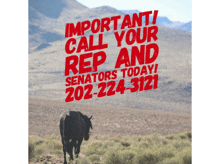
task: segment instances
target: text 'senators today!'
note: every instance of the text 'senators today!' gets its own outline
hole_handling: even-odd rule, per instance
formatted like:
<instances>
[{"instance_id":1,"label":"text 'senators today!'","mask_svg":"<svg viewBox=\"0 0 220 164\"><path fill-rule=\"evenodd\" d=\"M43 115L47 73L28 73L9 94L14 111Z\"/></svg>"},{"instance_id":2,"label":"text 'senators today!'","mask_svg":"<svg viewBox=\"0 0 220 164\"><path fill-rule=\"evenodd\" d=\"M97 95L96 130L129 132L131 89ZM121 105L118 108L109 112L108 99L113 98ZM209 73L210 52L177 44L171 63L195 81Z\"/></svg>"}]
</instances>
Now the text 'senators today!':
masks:
<instances>
[{"instance_id":1,"label":"text 'senators today!'","mask_svg":"<svg viewBox=\"0 0 220 164\"><path fill-rule=\"evenodd\" d=\"M87 20L82 22L72 23L66 23L65 30L65 37L68 38L65 45L65 53L68 55L65 60L65 69L64 74L66 77L66 91L65 89L66 95L65 101L68 102L84 99L84 100L93 98L95 96L97 97L112 96L118 93L123 94L127 91L133 92L150 90L158 88L158 76L157 72L158 64L154 63L158 56L159 52L159 47L155 41L157 40L158 27L156 25L158 10L142 12L137 14L135 13L131 16L127 14L123 19L120 28L118 28L118 22L121 18L121 15L99 19L95 19L91 21ZM111 71L100 71L99 66L105 63L108 56L105 51L108 47L108 45L105 41L103 33L108 31L113 30L117 47L121 47L123 38L127 45L140 44L137 46L132 46L130 53L126 47L121 48L117 57L114 67ZM125 87L125 77L130 77L129 81L132 87ZM88 29L94 34L87 37L83 35ZM97 83L98 91L94 92L93 83ZM149 16L153 13L153 20L151 25L149 22ZM94 36L97 34L98 44L94 44ZM122 76L121 79L117 80L119 72ZM73 37L80 37L79 42ZM113 25L113 29L109 26L111 22ZM88 61L89 58L92 61Z\"/></svg>"}]
</instances>

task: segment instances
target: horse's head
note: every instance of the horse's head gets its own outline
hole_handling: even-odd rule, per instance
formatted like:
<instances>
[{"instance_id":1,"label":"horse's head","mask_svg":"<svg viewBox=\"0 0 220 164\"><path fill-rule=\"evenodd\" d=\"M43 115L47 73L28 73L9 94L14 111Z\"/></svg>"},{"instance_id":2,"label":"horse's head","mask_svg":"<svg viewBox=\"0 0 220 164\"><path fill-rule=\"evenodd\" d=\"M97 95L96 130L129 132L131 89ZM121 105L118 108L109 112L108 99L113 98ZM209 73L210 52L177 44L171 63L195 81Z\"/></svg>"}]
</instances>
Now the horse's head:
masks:
<instances>
[{"instance_id":1,"label":"horse's head","mask_svg":"<svg viewBox=\"0 0 220 164\"><path fill-rule=\"evenodd\" d=\"M90 131L89 131L91 127L92 130L92 125L91 121L92 115L89 119L87 116L84 118L84 120L86 123L86 130L84 136L84 140L88 140L90 136Z\"/></svg>"}]
</instances>

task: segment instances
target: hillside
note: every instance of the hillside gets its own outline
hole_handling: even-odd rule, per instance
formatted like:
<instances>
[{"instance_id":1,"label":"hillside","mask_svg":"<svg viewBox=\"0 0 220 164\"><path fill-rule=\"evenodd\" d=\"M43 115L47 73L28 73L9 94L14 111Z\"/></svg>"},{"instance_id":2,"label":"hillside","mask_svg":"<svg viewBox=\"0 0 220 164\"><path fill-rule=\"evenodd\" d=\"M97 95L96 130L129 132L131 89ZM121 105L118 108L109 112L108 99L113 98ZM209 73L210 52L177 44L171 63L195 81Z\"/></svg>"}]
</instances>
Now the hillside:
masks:
<instances>
[{"instance_id":1,"label":"hillside","mask_svg":"<svg viewBox=\"0 0 220 164\"><path fill-rule=\"evenodd\" d=\"M82 5L76 1L68 1L66 0L64 4L69 4L59 10L61 11L58 17L51 17L34 9L36 15L33 19L29 20L29 25L37 28L29 36L29 97L33 98L64 101L66 96L65 91L65 83L64 70L66 54L64 48L66 41L64 38L64 33L65 23L70 22L75 23L79 21L89 20L117 15L125 16L123 13L113 8L106 6L99 7L90 9ZM159 78L158 89L142 92L130 93L126 91L123 95L117 94L110 97L97 98L95 97L89 100L83 101L76 101L73 103L86 104L92 104L119 107L154 110L159 111L184 112L191 112L191 33L183 31L160 26L159 27L158 38L157 42L160 49L158 59L154 62L159 64L158 69ZM104 34L104 42L108 43L109 47L106 51L107 59L103 65L99 67L99 71L113 70L120 48L117 48L115 39L112 29L110 31ZM88 36L92 34L90 30L84 35ZM126 79L126 86L129 86L129 79ZM122 45L130 49L123 41ZM119 73L117 80L118 80L122 77ZM97 91L97 84L93 84L96 89ZM79 42L79 37L75 39ZM119 21L119 27L121 22Z\"/></svg>"}]
</instances>

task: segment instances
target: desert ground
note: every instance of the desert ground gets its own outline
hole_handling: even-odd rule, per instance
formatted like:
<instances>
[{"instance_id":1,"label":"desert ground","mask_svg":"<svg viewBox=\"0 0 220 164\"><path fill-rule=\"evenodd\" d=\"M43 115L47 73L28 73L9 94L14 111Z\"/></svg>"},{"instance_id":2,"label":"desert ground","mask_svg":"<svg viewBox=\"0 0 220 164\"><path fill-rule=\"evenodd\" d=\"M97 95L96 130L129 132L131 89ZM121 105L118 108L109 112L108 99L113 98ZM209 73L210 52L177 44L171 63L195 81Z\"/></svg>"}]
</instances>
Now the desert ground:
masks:
<instances>
[{"instance_id":1,"label":"desert ground","mask_svg":"<svg viewBox=\"0 0 220 164\"><path fill-rule=\"evenodd\" d=\"M93 127L92 131L92 135L99 134L103 135L107 134L112 135L118 134L123 135L146 135L150 134L155 133L163 135L174 134L178 134L185 131L191 131L191 113L179 112L174 113L174 112L159 111L147 110L143 110L131 108L117 107L106 106L98 105L92 105L73 103L67 103L59 101L53 100L46 100L31 98L29 98L29 135L35 135L43 137L52 134L59 135L59 119L60 115L63 111L72 110L76 110L80 111L88 116L93 115L92 122Z\"/></svg>"}]
</instances>

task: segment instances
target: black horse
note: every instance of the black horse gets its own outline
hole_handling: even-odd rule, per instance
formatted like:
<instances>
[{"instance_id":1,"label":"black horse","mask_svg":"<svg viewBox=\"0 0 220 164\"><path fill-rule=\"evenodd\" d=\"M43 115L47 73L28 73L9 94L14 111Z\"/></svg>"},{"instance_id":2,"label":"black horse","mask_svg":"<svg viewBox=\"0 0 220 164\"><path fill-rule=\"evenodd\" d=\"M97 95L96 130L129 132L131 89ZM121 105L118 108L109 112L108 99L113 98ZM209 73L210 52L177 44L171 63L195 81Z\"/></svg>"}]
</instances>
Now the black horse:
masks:
<instances>
[{"instance_id":1,"label":"black horse","mask_svg":"<svg viewBox=\"0 0 220 164\"><path fill-rule=\"evenodd\" d=\"M85 115L84 116L81 112L75 111L69 111L67 112L63 112L60 117L60 132L62 139L63 148L64 156L64 164L67 164L66 157L66 151L70 156L70 160L73 160L73 147L75 147L75 153L77 159L79 152L80 154L80 147L83 140L87 140L89 139L90 131L89 133L90 128L92 128L91 120L92 116L89 118Z\"/></svg>"}]
</instances>

